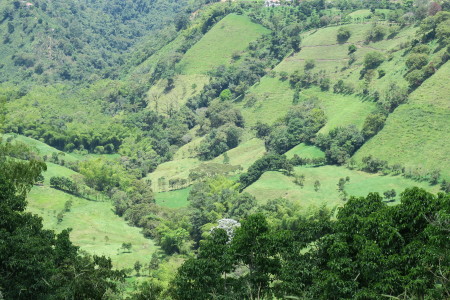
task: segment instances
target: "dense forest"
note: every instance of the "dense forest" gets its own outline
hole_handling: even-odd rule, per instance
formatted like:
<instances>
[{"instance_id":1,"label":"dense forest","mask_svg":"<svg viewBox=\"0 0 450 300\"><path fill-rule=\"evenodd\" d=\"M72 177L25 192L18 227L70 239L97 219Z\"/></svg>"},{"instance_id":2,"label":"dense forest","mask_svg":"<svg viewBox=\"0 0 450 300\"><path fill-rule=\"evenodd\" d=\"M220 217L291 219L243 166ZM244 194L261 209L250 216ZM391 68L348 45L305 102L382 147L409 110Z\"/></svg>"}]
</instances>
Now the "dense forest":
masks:
<instances>
[{"instance_id":1,"label":"dense forest","mask_svg":"<svg viewBox=\"0 0 450 300\"><path fill-rule=\"evenodd\" d=\"M157 1L49 1L37 0L0 2L0 246L0 299L450 299L450 168L448 140L450 131L447 81L450 74L450 2L422 0L386 1L361 0L257 1L211 1L207 0Z\"/></svg>"}]
</instances>

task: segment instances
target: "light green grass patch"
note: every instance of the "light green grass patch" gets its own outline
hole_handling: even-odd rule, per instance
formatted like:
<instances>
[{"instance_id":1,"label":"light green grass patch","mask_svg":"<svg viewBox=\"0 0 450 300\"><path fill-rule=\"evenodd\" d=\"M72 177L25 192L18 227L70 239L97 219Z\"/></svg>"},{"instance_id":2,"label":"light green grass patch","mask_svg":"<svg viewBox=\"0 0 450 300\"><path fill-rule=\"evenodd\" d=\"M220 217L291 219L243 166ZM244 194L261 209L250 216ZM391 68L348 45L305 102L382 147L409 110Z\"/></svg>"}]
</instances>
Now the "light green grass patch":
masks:
<instances>
[{"instance_id":1,"label":"light green grass patch","mask_svg":"<svg viewBox=\"0 0 450 300\"><path fill-rule=\"evenodd\" d=\"M292 105L293 94L293 90L290 88L288 80L284 81L281 81L277 78L266 76L261 79L261 81L253 86L250 90L248 95L240 102L235 105L241 109L242 114L248 127L254 126L259 121L269 124L273 124L278 118L283 117ZM257 100L253 106L249 107L245 105L251 97L255 97Z\"/></svg>"},{"instance_id":2,"label":"light green grass patch","mask_svg":"<svg viewBox=\"0 0 450 300\"><path fill-rule=\"evenodd\" d=\"M156 203L161 206L172 208L176 208L187 207L189 202L187 200L191 187L186 188L172 191L156 193L155 196Z\"/></svg>"},{"instance_id":3,"label":"light green grass patch","mask_svg":"<svg viewBox=\"0 0 450 300\"><path fill-rule=\"evenodd\" d=\"M294 155L297 155L302 158L311 158L309 159L316 158L323 158L325 157L325 153L315 146L309 145L307 145L303 143L301 143L293 148L287 152L285 154L288 159L290 159L294 157Z\"/></svg>"},{"instance_id":4,"label":"light green grass patch","mask_svg":"<svg viewBox=\"0 0 450 300\"><path fill-rule=\"evenodd\" d=\"M167 182L171 179L188 179L190 171L194 168L200 165L200 161L196 158L188 158L166 162L158 166L155 171L151 173L146 177L152 181L152 188L154 192L159 192L158 179L164 177Z\"/></svg>"},{"instance_id":5,"label":"light green grass patch","mask_svg":"<svg viewBox=\"0 0 450 300\"><path fill-rule=\"evenodd\" d=\"M348 95L336 94L329 92L322 92L318 87L313 87L313 88L306 90L301 93L306 99L315 96L319 98L321 107L322 107L327 117L327 124L318 132L322 133L326 133L335 127L342 126L355 125L358 129L362 129L365 119L369 113L373 111L376 107L374 103L367 101L363 101L361 98L354 95Z\"/></svg>"},{"instance_id":6,"label":"light green grass patch","mask_svg":"<svg viewBox=\"0 0 450 300\"><path fill-rule=\"evenodd\" d=\"M368 9L361 9L363 10L358 10L353 12L349 14L350 17L355 18L366 18L372 15L371 11Z\"/></svg>"},{"instance_id":7,"label":"light green grass patch","mask_svg":"<svg viewBox=\"0 0 450 300\"><path fill-rule=\"evenodd\" d=\"M79 174L74 171L65 167L52 163L46 163L47 167L47 171L43 172L44 179L44 183L48 185L50 184L50 178L56 176L61 176L70 178L73 175Z\"/></svg>"},{"instance_id":8,"label":"light green grass patch","mask_svg":"<svg viewBox=\"0 0 450 300\"><path fill-rule=\"evenodd\" d=\"M190 49L186 53L180 62L179 66L183 74L203 74L221 65L225 65L231 62L233 53L242 51L253 41L262 35L268 33L269 30L260 25L254 23L247 17L242 15L230 14L217 23L206 35Z\"/></svg>"},{"instance_id":9,"label":"light green grass patch","mask_svg":"<svg viewBox=\"0 0 450 300\"><path fill-rule=\"evenodd\" d=\"M338 185L339 179L349 177L351 181L345 185L345 189L350 196L365 196L371 192L378 192L382 194L385 190L395 189L398 194L406 188L416 186L427 189L433 192L437 192L438 186L431 187L427 184L413 181L399 176L384 176L346 169L345 167L329 166L324 166L320 167L295 167L295 173L299 175L305 175L305 181L303 189L293 182L293 177L286 176L279 172L267 172L257 181L245 190L256 197L260 203L265 203L268 199L285 198L300 204L304 209L313 206L318 207L324 205L331 207L340 206L345 203L341 198L338 191ZM317 179L320 183L320 189L316 192L314 188L314 183Z\"/></svg>"},{"instance_id":10,"label":"light green grass patch","mask_svg":"<svg viewBox=\"0 0 450 300\"><path fill-rule=\"evenodd\" d=\"M83 250L85 250L92 254L103 255L111 257L115 268L132 268L135 262L139 260L143 263L148 262L156 248L152 240L147 239L140 233L140 229L127 225L126 221L114 214L111 202L98 202L85 200L51 188L47 186L33 188L28 197L28 211L40 215L43 219L45 228L51 229L58 232L66 228L73 228L70 236L71 240ZM65 201L73 200L71 211L66 213L61 223L57 224L56 216L63 209ZM131 253L124 253L118 250L122 244L130 242L133 245Z\"/></svg>"},{"instance_id":11,"label":"light green grass patch","mask_svg":"<svg viewBox=\"0 0 450 300\"><path fill-rule=\"evenodd\" d=\"M186 103L189 98L201 92L204 86L209 81L209 77L205 75L192 74L190 75L179 75L174 78L174 87L167 91L167 79L161 80L156 84L151 87L147 94L147 102L149 108L158 112L167 114L171 110L177 110Z\"/></svg>"},{"instance_id":12,"label":"light green grass patch","mask_svg":"<svg viewBox=\"0 0 450 300\"><path fill-rule=\"evenodd\" d=\"M230 165L239 166L239 165L245 170L250 166L258 159L262 157L266 153L264 142L262 139L254 138L242 143L237 147L226 152L230 160ZM212 160L212 162L219 163L223 163L224 155L222 155Z\"/></svg>"},{"instance_id":13,"label":"light green grass patch","mask_svg":"<svg viewBox=\"0 0 450 300\"><path fill-rule=\"evenodd\" d=\"M386 160L391 164L399 163L406 167L417 168L427 171L438 169L444 178L450 179L450 148L448 142L450 138L450 108L448 98L450 91L450 86L447 82L450 75L450 63L446 62L432 77L427 80L415 91L410 96L409 103L400 106L389 116L383 129L363 146L354 156L355 160L360 160L364 157L370 155L380 159Z\"/></svg>"},{"instance_id":14,"label":"light green grass patch","mask_svg":"<svg viewBox=\"0 0 450 300\"><path fill-rule=\"evenodd\" d=\"M5 139L12 136L13 137L13 141L21 142L27 145L33 149L37 151L38 154L42 156L47 155L45 156L51 157L52 153L56 153L61 154L60 158L68 162L73 162L78 160L78 158L70 153L66 153L59 150L46 144L45 143L35 139L21 135L15 134L8 134L4 135Z\"/></svg>"}]
</instances>

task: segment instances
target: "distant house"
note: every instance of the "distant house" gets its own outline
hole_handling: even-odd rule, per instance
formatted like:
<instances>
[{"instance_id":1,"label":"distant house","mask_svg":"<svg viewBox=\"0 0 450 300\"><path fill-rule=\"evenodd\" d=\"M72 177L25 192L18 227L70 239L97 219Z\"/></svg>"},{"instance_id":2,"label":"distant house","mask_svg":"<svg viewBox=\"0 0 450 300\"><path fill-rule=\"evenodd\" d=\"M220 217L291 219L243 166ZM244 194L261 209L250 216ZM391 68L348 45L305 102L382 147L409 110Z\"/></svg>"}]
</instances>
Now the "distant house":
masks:
<instances>
[{"instance_id":1,"label":"distant house","mask_svg":"<svg viewBox=\"0 0 450 300\"><path fill-rule=\"evenodd\" d=\"M281 4L281 0L265 0L265 6L267 7L271 7L280 6Z\"/></svg>"},{"instance_id":2,"label":"distant house","mask_svg":"<svg viewBox=\"0 0 450 300\"><path fill-rule=\"evenodd\" d=\"M292 0L265 0L265 7L273 7L280 6L286 4L286 2L292 2Z\"/></svg>"},{"instance_id":3,"label":"distant house","mask_svg":"<svg viewBox=\"0 0 450 300\"><path fill-rule=\"evenodd\" d=\"M30 8L35 5L29 2L27 2L26 4L25 2L25 6L28 8Z\"/></svg>"}]
</instances>

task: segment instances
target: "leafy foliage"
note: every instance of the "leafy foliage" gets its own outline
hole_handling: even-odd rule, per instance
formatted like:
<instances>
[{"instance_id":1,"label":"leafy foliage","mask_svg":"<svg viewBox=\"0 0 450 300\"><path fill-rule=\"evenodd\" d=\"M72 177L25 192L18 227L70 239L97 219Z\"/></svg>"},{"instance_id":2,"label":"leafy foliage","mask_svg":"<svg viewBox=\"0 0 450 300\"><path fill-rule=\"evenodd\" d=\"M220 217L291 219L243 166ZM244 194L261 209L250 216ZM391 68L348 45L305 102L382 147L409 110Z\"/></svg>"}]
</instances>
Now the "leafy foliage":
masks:
<instances>
[{"instance_id":1,"label":"leafy foliage","mask_svg":"<svg viewBox=\"0 0 450 300\"><path fill-rule=\"evenodd\" d=\"M171 286L172 295L176 299L187 299L193 297L207 300L207 295L228 296L244 299L282 297L301 297L309 299L359 298L378 299L382 295L405 295L409 297L426 297L432 299L443 299L448 292L450 268L446 257L450 250L447 239L450 196L442 194L435 196L417 188L404 190L401 196L401 204L391 207L387 206L378 194L370 194L366 197L352 198L338 211L335 221L329 212L321 211L309 218L299 217L294 221L271 227L264 216L260 214L248 216L229 245L224 231L215 231L200 247L198 257L187 260L179 270Z\"/></svg>"}]
</instances>

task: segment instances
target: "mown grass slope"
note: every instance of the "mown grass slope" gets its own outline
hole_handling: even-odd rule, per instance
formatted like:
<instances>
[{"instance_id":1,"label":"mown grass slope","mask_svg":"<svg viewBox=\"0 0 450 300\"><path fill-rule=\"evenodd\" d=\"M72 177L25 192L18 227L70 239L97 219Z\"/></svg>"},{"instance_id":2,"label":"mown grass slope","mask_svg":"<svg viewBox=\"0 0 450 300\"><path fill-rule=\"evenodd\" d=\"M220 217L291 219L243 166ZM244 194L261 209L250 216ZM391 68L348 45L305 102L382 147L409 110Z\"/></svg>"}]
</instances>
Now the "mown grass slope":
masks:
<instances>
[{"instance_id":1,"label":"mown grass slope","mask_svg":"<svg viewBox=\"0 0 450 300\"><path fill-rule=\"evenodd\" d=\"M43 218L44 227L58 232L64 229L68 228L72 229L70 236L73 243L91 254L104 255L111 257L115 268L132 268L136 261L147 262L156 248L152 240L145 238L140 232L139 228L129 226L124 219L117 216L113 211L113 205L109 202L100 202L83 199L49 187L48 185L33 187L28 197L28 211L37 214ZM58 224L57 218L58 213L63 210L64 205L68 200L73 202L70 212L65 213L62 222ZM120 250L122 243L132 243L132 251L127 253Z\"/></svg>"},{"instance_id":2,"label":"mown grass slope","mask_svg":"<svg viewBox=\"0 0 450 300\"><path fill-rule=\"evenodd\" d=\"M305 176L304 188L297 185L293 182L294 178L284 175L279 172L267 172L262 175L260 179L246 189L245 190L256 197L259 203L265 203L268 199L285 198L293 201L305 208L312 206L320 206L325 205L329 207L339 206L345 203L341 198L339 194L338 187L339 178L346 178L347 176L351 179L345 186L345 190L349 196L365 196L371 192L378 192L381 194L387 190L394 189L398 193L409 187L418 186L435 192L439 191L437 186L431 187L425 183L420 183L398 176L382 176L348 169L344 167L330 166L324 166L320 167L295 167L296 174ZM317 179L320 183L319 191L315 191L314 184Z\"/></svg>"},{"instance_id":3,"label":"mown grass slope","mask_svg":"<svg viewBox=\"0 0 450 300\"><path fill-rule=\"evenodd\" d=\"M183 74L204 74L218 66L230 63L232 58L233 54L245 50L249 43L255 40L262 35L269 32L267 29L260 25L254 23L246 16L234 14L230 14L224 18L205 34L200 41L187 51L180 62L179 67Z\"/></svg>"},{"instance_id":4,"label":"mown grass slope","mask_svg":"<svg viewBox=\"0 0 450 300\"><path fill-rule=\"evenodd\" d=\"M360 160L365 156L372 155L377 158L385 160L392 164L398 163L411 168L418 168L428 171L439 169L444 178L450 178L450 147L448 143L450 139L450 129L449 125L450 115L450 88L448 81L450 74L450 63L446 62L432 77L427 80L415 91L411 95L408 103L401 106L388 117L385 127L374 137L370 140L354 155L355 159Z\"/></svg>"},{"instance_id":5,"label":"mown grass slope","mask_svg":"<svg viewBox=\"0 0 450 300\"><path fill-rule=\"evenodd\" d=\"M146 262L156 249L153 241L144 237L138 228L129 226L126 221L115 214L112 203L108 201L94 201L78 197L50 187L50 177L57 176L70 177L79 173L63 166L47 162L47 170L43 173L44 181L42 186L34 186L27 198L28 204L27 210L42 217L45 228L59 232L64 229L71 228L71 239L73 243L91 254L104 255L111 257L115 268L132 268L136 260ZM54 148L34 139L15 134L13 141L23 142L37 152L40 156L46 155L51 156L52 152L63 153ZM69 212L64 213L63 221L58 224L57 217L58 213L62 211L67 201L72 201L72 207ZM66 153L60 157L67 161L86 160L85 156ZM130 253L119 251L122 243L132 243L133 247ZM5 135L6 138L11 135Z\"/></svg>"}]
</instances>

